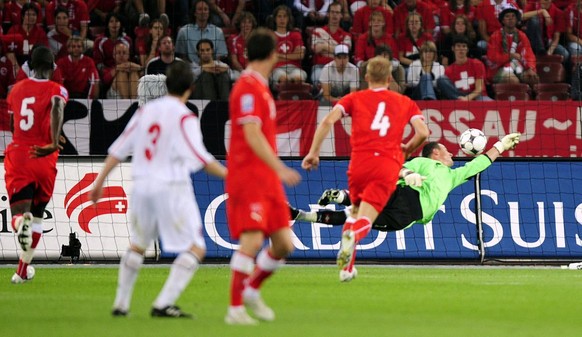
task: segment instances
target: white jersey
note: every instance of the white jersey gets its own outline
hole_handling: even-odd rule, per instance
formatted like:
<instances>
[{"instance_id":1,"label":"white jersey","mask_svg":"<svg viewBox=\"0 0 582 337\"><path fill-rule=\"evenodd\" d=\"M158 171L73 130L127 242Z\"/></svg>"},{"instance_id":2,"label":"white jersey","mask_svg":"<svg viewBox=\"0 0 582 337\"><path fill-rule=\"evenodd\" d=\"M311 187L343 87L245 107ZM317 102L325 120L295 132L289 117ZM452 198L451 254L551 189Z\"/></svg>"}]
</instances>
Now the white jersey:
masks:
<instances>
[{"instance_id":1,"label":"white jersey","mask_svg":"<svg viewBox=\"0 0 582 337\"><path fill-rule=\"evenodd\" d=\"M170 183L181 182L191 182L190 173L200 170L215 159L206 149L203 143L198 119L178 98L169 96L164 97L151 101L136 112L118 139L109 147L108 154L122 161L132 154L132 175L134 181L145 180L161 181Z\"/></svg>"}]
</instances>

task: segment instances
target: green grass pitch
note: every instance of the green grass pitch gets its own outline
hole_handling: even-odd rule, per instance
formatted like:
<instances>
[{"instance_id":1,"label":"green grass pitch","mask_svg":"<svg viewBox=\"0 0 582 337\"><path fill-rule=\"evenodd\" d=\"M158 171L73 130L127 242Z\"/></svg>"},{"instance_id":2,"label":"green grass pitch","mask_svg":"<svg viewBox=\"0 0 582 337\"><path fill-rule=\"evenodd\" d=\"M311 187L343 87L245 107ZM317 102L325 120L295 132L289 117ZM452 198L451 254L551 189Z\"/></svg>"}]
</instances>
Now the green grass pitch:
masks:
<instances>
[{"instance_id":1,"label":"green grass pitch","mask_svg":"<svg viewBox=\"0 0 582 337\"><path fill-rule=\"evenodd\" d=\"M9 282L14 267L0 267L0 336L116 337L243 336L261 337L311 336L513 336L580 336L581 321L582 272L557 268L429 267L406 267L360 266L358 278L350 283L339 283L337 269L332 266L309 266L295 265L283 267L264 287L263 296L277 314L277 321L252 327L235 327L224 325L223 319L228 301L229 270L227 265L203 265L177 303L185 311L196 315L196 320L154 319L149 316L150 306L168 274L168 266L142 268L136 285L130 316L126 318L113 318L110 314L117 276L116 266L63 267L37 266L35 279L27 284L13 285Z\"/></svg>"}]
</instances>

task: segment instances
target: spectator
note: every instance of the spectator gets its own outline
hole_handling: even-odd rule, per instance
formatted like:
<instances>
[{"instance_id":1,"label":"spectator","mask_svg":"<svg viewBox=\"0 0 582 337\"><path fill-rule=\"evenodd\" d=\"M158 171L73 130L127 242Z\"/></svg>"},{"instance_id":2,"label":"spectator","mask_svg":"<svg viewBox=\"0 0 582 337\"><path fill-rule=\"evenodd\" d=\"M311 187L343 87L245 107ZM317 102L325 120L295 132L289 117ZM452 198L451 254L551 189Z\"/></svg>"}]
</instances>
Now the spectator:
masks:
<instances>
[{"instance_id":1,"label":"spectator","mask_svg":"<svg viewBox=\"0 0 582 337\"><path fill-rule=\"evenodd\" d=\"M484 55L487 51L487 45L490 39L490 36L495 32L501 29L501 25L498 18L501 11L505 6L511 5L519 11L521 17L521 10L518 6L517 3L512 0L483 0L480 4L476 6L476 15L478 22L478 30L480 39L478 45Z\"/></svg>"},{"instance_id":2,"label":"spectator","mask_svg":"<svg viewBox=\"0 0 582 337\"><path fill-rule=\"evenodd\" d=\"M194 23L187 24L178 31L176 42L176 53L180 58L192 62L199 63L199 60L196 48L198 42L202 39L210 39L215 47L213 58L217 60L225 59L228 55L225 39L222 30L218 27L208 22L210 13L210 7L207 0L195 0L192 9L194 17Z\"/></svg>"},{"instance_id":3,"label":"spectator","mask_svg":"<svg viewBox=\"0 0 582 337\"><path fill-rule=\"evenodd\" d=\"M566 38L568 49L571 55L574 56L582 55L582 27L581 23L582 13L582 0L575 0L565 11L566 18L567 24L567 29Z\"/></svg>"},{"instance_id":4,"label":"spectator","mask_svg":"<svg viewBox=\"0 0 582 337\"><path fill-rule=\"evenodd\" d=\"M291 9L285 5L281 5L276 8L273 13L275 24L275 34L277 42L277 47L278 63L276 64L271 77L271 81L276 84L287 82L304 82L307 78L307 73L301 67L301 62L305 55L305 49L302 38L301 33L293 29L293 18L291 15Z\"/></svg>"},{"instance_id":5,"label":"spectator","mask_svg":"<svg viewBox=\"0 0 582 337\"><path fill-rule=\"evenodd\" d=\"M561 38L561 34L565 32L566 28L566 20L564 20L564 13L553 4L551 0L541 0L538 2L528 3L525 11L523 15L523 19L526 24L526 34L531 43L532 49L536 55L551 55L555 54L563 56L563 63L569 60L569 52L565 47L559 44Z\"/></svg>"},{"instance_id":6,"label":"spectator","mask_svg":"<svg viewBox=\"0 0 582 337\"><path fill-rule=\"evenodd\" d=\"M314 29L311 38L311 48L313 53L311 77L312 83L317 85L319 81L321 70L325 65L334 60L334 50L337 45L341 44L346 45L350 50L352 47L352 42L351 35L342 29L340 26L342 15L342 7L341 2L335 1L329 7L329 20L327 25L323 27L318 27Z\"/></svg>"},{"instance_id":7,"label":"spectator","mask_svg":"<svg viewBox=\"0 0 582 337\"><path fill-rule=\"evenodd\" d=\"M293 6L296 11L300 13L299 20L296 25L303 30L307 26L320 26L324 25L328 18L328 11L332 0L294 0Z\"/></svg>"},{"instance_id":8,"label":"spectator","mask_svg":"<svg viewBox=\"0 0 582 337\"><path fill-rule=\"evenodd\" d=\"M104 27L107 26L107 15L110 13L122 14L122 8L125 4L126 0L87 0L87 6L89 14L90 20L90 26Z\"/></svg>"},{"instance_id":9,"label":"spectator","mask_svg":"<svg viewBox=\"0 0 582 337\"><path fill-rule=\"evenodd\" d=\"M248 12L242 12L238 18L238 20L235 24L239 34L230 36L227 41L228 47L233 81L237 80L240 76L241 72L245 69L248 63L248 59L246 53L246 42L251 33L257 26L256 20L252 13Z\"/></svg>"},{"instance_id":10,"label":"spectator","mask_svg":"<svg viewBox=\"0 0 582 337\"><path fill-rule=\"evenodd\" d=\"M395 56L390 46L382 44L377 46L374 51L374 56L380 56L387 59L391 61L392 65L392 79L389 84L389 90L402 94L403 94L406 88L405 70ZM367 83L365 79L365 75L367 71L367 61L363 62L359 68L360 72L360 89L368 89Z\"/></svg>"},{"instance_id":11,"label":"spectator","mask_svg":"<svg viewBox=\"0 0 582 337\"><path fill-rule=\"evenodd\" d=\"M57 8L55 12L55 28L49 31L47 35L49 47L53 54L55 55L55 59L57 60L69 54L67 46L69 40L73 36L73 32L69 26L69 17L68 13L65 9L61 8Z\"/></svg>"},{"instance_id":12,"label":"spectator","mask_svg":"<svg viewBox=\"0 0 582 337\"><path fill-rule=\"evenodd\" d=\"M469 53L468 56L477 59L481 59L482 55L481 49L477 47L476 34L468 18L464 14L460 14L455 17L453 26L451 31L444 36L443 42L440 47L441 64L446 66L455 62L455 54L453 51L453 40L459 36L463 36L468 42Z\"/></svg>"},{"instance_id":13,"label":"spectator","mask_svg":"<svg viewBox=\"0 0 582 337\"><path fill-rule=\"evenodd\" d=\"M147 35L138 37L135 42L136 50L140 64L145 67L151 59L155 58L158 54L159 48L159 42L161 38L164 34L164 28L162 22L158 19L154 19L149 26L149 32Z\"/></svg>"},{"instance_id":14,"label":"spectator","mask_svg":"<svg viewBox=\"0 0 582 337\"><path fill-rule=\"evenodd\" d=\"M3 39L6 44L4 50L6 51L6 55L10 60L17 71L22 63L27 59L32 47L37 44L41 45L48 46L48 40L45 32L37 23L37 18L39 13L37 6L31 3L23 4L21 15L22 24L17 24L12 26L4 37Z\"/></svg>"},{"instance_id":15,"label":"spectator","mask_svg":"<svg viewBox=\"0 0 582 337\"><path fill-rule=\"evenodd\" d=\"M163 24L165 30L169 25L169 19L166 13L166 0L145 1L143 0L129 0L133 7L137 12L139 16L138 25L142 27L147 27L150 23L150 15L148 14L153 14L154 19L158 17ZM144 3L148 5L147 11L144 5Z\"/></svg>"},{"instance_id":16,"label":"spectator","mask_svg":"<svg viewBox=\"0 0 582 337\"><path fill-rule=\"evenodd\" d=\"M532 85L538 82L538 76L536 72L536 59L527 36L521 30L517 29L517 25L521 18L521 12L516 8L512 6L507 6L499 13L499 20L502 25L502 29L493 33L490 39L487 53L488 65L488 78L494 83L518 83L522 82Z\"/></svg>"},{"instance_id":17,"label":"spectator","mask_svg":"<svg viewBox=\"0 0 582 337\"><path fill-rule=\"evenodd\" d=\"M333 105L339 101L342 97L351 92L355 92L359 87L359 80L360 76L358 67L349 62L349 46L341 44L335 47L334 52L334 60L325 65L322 70L320 80L322 91L322 103L327 103Z\"/></svg>"},{"instance_id":18,"label":"spectator","mask_svg":"<svg viewBox=\"0 0 582 337\"><path fill-rule=\"evenodd\" d=\"M95 47L93 53L93 58L96 64L98 70L102 72L106 68L111 68L115 66L114 46L118 43L124 43L131 51L132 39L126 35L120 21L120 16L115 13L109 13L107 19L107 27L103 35L99 36L95 41ZM103 72L101 78L105 79Z\"/></svg>"},{"instance_id":19,"label":"spectator","mask_svg":"<svg viewBox=\"0 0 582 337\"><path fill-rule=\"evenodd\" d=\"M8 57L4 55L1 49L0 50L0 99L6 99L8 92L15 83L15 75L13 66L12 62L8 58Z\"/></svg>"},{"instance_id":20,"label":"spectator","mask_svg":"<svg viewBox=\"0 0 582 337\"><path fill-rule=\"evenodd\" d=\"M275 20L272 14L277 7L284 5L291 9L293 9L294 0L256 0L257 8L257 16L258 22L260 26L266 26L270 28L272 24L271 20ZM299 20L301 15L298 11L292 14L295 20Z\"/></svg>"},{"instance_id":21,"label":"spectator","mask_svg":"<svg viewBox=\"0 0 582 337\"><path fill-rule=\"evenodd\" d=\"M355 54L354 58L356 65L362 69L362 63L373 57L377 46L384 45L390 46L391 50L396 54L398 53L398 48L397 44L391 36L386 34L386 24L384 15L378 11L374 11L370 16L368 33L360 35L356 43Z\"/></svg>"},{"instance_id":22,"label":"spectator","mask_svg":"<svg viewBox=\"0 0 582 337\"><path fill-rule=\"evenodd\" d=\"M228 65L220 61L213 59L214 50L212 41L208 39L203 39L198 42L197 46L198 54L200 61L199 67L195 67L194 76L197 78L195 82L196 86L192 96L195 99L219 100L228 101L230 93L230 69Z\"/></svg>"},{"instance_id":23,"label":"spectator","mask_svg":"<svg viewBox=\"0 0 582 337\"><path fill-rule=\"evenodd\" d=\"M227 14L223 9L218 3L218 0L208 0L209 8L210 10L209 23L213 24L218 27L222 28L231 26L231 22L230 18Z\"/></svg>"},{"instance_id":24,"label":"spectator","mask_svg":"<svg viewBox=\"0 0 582 337\"><path fill-rule=\"evenodd\" d=\"M472 30L473 22L476 22L476 12L475 8L472 4L472 0L448 0L440 10L440 33L442 37L450 33L454 28L456 21L457 15L464 15L471 27Z\"/></svg>"},{"instance_id":25,"label":"spectator","mask_svg":"<svg viewBox=\"0 0 582 337\"><path fill-rule=\"evenodd\" d=\"M171 36L165 36L161 38L159 48L159 56L154 58L147 63L146 71L146 75L155 74L166 74L167 67L176 62L183 62L183 60L179 58L175 57L175 51L173 42Z\"/></svg>"},{"instance_id":26,"label":"spectator","mask_svg":"<svg viewBox=\"0 0 582 337\"><path fill-rule=\"evenodd\" d=\"M409 89L411 98L415 100L436 100L437 98L436 92L437 80L444 75L445 71L444 67L437 62L437 52L436 45L431 41L425 41L420 48L420 59L412 62L407 73L407 85Z\"/></svg>"},{"instance_id":27,"label":"spectator","mask_svg":"<svg viewBox=\"0 0 582 337\"><path fill-rule=\"evenodd\" d=\"M356 36L353 37L357 38L360 34L364 34L369 26L370 21L372 12L378 11L383 15L385 24L385 34L392 37L394 32L393 25L393 14L392 10L389 6L385 5L383 0L367 0L367 5L358 9L354 14L353 19L353 24L351 28L351 32Z\"/></svg>"},{"instance_id":28,"label":"spectator","mask_svg":"<svg viewBox=\"0 0 582 337\"><path fill-rule=\"evenodd\" d=\"M435 27L435 22L431 8L426 3L415 0L403 0L394 10L394 32L395 36L398 36L409 29L409 18L412 13L416 13L420 16L424 31L431 36Z\"/></svg>"},{"instance_id":29,"label":"spectator","mask_svg":"<svg viewBox=\"0 0 582 337\"><path fill-rule=\"evenodd\" d=\"M22 9L25 4L30 4L34 5L37 9L37 19L36 23L39 25L43 24L42 10L40 5L36 2L32 2L29 0L7 0L3 1L4 5L3 12L3 23L5 28L9 27L13 25L22 25Z\"/></svg>"},{"instance_id":30,"label":"spectator","mask_svg":"<svg viewBox=\"0 0 582 337\"><path fill-rule=\"evenodd\" d=\"M81 0L54 0L46 5L45 11L47 28L50 30L54 29L55 23L55 13L57 8L64 8L69 14L69 23L74 35L78 35L87 42L88 25L90 20L87 6L85 2ZM85 48L89 48L87 45Z\"/></svg>"},{"instance_id":31,"label":"spectator","mask_svg":"<svg viewBox=\"0 0 582 337\"><path fill-rule=\"evenodd\" d=\"M103 81L108 87L110 84L110 89L107 91L106 98L111 99L137 99L137 88L139 79L141 76L142 67L138 64L134 63L130 61L130 51L129 46L122 42L118 42L113 49L115 63L114 66L104 69L103 74Z\"/></svg>"},{"instance_id":32,"label":"spectator","mask_svg":"<svg viewBox=\"0 0 582 337\"><path fill-rule=\"evenodd\" d=\"M452 48L455 55L455 61L445 69L445 75L437 79L437 86L443 99L470 101L493 101L487 96L485 82L485 67L481 61L473 58L468 57L469 41L465 36L460 35L455 37Z\"/></svg>"},{"instance_id":33,"label":"spectator","mask_svg":"<svg viewBox=\"0 0 582 337\"><path fill-rule=\"evenodd\" d=\"M99 74L92 58L83 55L83 39L78 36L72 36L67 43L67 46L69 55L61 58L56 63L63 76L63 85L69 92L70 98L84 98L95 99L99 98Z\"/></svg>"},{"instance_id":34,"label":"spectator","mask_svg":"<svg viewBox=\"0 0 582 337\"><path fill-rule=\"evenodd\" d=\"M428 41L433 41L432 35L426 32L425 32L423 24L423 17L417 13L413 12L408 15L406 22L406 30L398 39L398 53L400 63L407 69L414 60L418 60L420 57L420 52L419 47Z\"/></svg>"}]
</instances>

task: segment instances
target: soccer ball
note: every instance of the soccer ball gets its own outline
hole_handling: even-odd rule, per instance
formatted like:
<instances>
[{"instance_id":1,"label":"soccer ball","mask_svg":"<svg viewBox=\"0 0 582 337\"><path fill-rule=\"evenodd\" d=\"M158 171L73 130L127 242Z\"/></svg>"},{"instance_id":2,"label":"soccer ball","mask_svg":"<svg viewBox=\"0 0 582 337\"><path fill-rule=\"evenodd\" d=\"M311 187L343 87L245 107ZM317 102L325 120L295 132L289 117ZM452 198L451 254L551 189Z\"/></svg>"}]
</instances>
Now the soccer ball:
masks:
<instances>
[{"instance_id":1,"label":"soccer ball","mask_svg":"<svg viewBox=\"0 0 582 337\"><path fill-rule=\"evenodd\" d=\"M459 140L459 145L462 151L468 155L475 156L483 152L487 143L487 138L483 132L478 129L472 128L465 131L460 135Z\"/></svg>"}]
</instances>

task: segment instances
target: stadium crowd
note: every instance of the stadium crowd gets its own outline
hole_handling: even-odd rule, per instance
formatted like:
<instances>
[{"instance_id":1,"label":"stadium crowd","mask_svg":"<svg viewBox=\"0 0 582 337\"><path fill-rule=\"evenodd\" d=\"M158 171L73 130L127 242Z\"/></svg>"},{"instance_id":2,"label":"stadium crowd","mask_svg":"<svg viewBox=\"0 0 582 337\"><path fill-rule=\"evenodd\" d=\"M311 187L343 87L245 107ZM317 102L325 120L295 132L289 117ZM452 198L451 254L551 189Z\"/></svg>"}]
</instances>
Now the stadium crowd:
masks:
<instances>
[{"instance_id":1,"label":"stadium crowd","mask_svg":"<svg viewBox=\"0 0 582 337\"><path fill-rule=\"evenodd\" d=\"M512 96L518 99L542 99L538 92L542 86L556 90L571 90L571 95L558 95L552 99L580 99L581 28L582 0L273 0L0 0L1 38L0 63L0 98L6 98L8 92L17 81L31 75L27 62L35 45L48 46L55 56L55 78L68 89L72 98L115 98L136 99L137 81L143 75L161 73L172 62L188 62L197 80L191 99L224 99L246 65L245 40L255 28L262 26L272 29L276 36L279 60L270 80L271 91L280 99L318 99L325 104L333 103L347 93L365 88L365 67L367 60L381 54L393 63L392 89L418 100L450 99L475 100L505 99L498 89L509 83L525 89L525 96Z\"/></svg>"}]
</instances>

